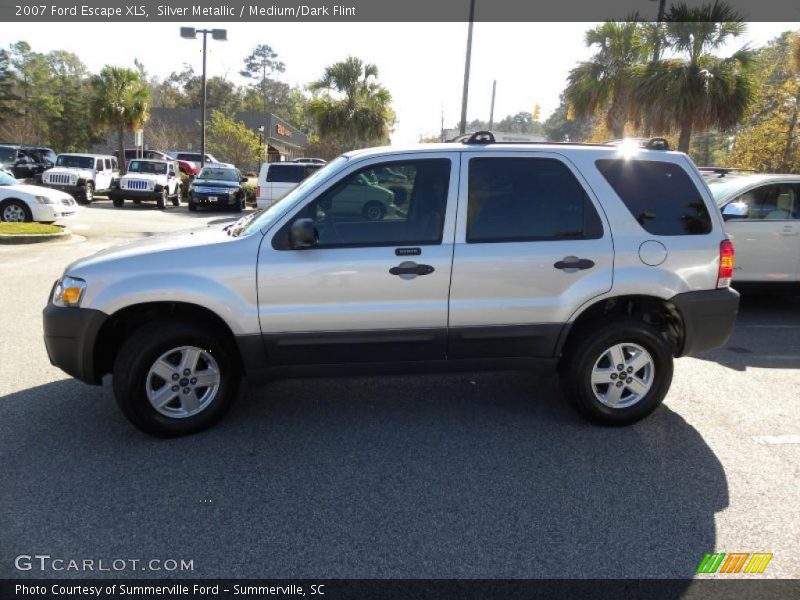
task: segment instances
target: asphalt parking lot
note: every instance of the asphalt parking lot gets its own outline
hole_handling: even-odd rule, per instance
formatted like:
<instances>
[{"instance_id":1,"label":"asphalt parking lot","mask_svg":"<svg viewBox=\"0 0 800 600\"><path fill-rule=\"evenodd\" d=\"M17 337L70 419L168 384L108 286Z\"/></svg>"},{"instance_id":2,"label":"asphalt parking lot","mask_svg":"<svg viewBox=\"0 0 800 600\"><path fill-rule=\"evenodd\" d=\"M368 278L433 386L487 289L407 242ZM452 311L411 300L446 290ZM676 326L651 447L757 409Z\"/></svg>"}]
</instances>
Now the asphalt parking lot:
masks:
<instances>
[{"instance_id":1,"label":"asphalt parking lot","mask_svg":"<svg viewBox=\"0 0 800 600\"><path fill-rule=\"evenodd\" d=\"M691 577L705 552L769 552L775 554L763 577L800 578L800 293L745 294L735 333L726 347L699 357L677 360L673 385L663 407L635 427L612 429L589 426L561 401L554 380L517 372L280 381L245 391L225 421L206 433L176 440L156 440L136 431L115 407L109 384L97 388L74 381L49 364L42 341L41 312L52 284L69 262L108 246L154 234L234 219L233 213L189 213L184 206L162 212L145 205L116 210L103 200L84 210L71 229L82 237L71 241L27 246L1 246L0 355L0 577L85 576L81 573L17 572L13 558L21 554L45 554L66 559L193 559L193 572L121 572L123 576L262 577L568 578L573 577L636 578Z\"/></svg>"}]
</instances>

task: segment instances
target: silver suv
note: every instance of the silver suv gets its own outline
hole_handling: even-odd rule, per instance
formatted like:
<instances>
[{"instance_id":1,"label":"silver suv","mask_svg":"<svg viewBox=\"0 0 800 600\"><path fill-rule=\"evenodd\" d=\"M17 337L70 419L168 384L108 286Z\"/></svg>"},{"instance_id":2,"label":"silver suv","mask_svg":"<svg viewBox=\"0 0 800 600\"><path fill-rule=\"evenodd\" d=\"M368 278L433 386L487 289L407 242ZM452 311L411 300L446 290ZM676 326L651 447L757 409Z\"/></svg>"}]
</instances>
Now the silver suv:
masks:
<instances>
[{"instance_id":1,"label":"silver suv","mask_svg":"<svg viewBox=\"0 0 800 600\"><path fill-rule=\"evenodd\" d=\"M669 389L674 358L722 346L730 334L738 309L738 294L729 288L734 250L724 231L723 220L698 170L684 154L667 151L655 143L644 149L596 145L500 144L478 133L464 143L352 151L331 162L266 211L249 214L228 227L217 226L179 236L157 237L74 262L55 284L44 317L45 342L52 363L82 381L96 385L110 372L117 403L130 420L145 432L165 436L196 432L218 421L234 402L242 374L252 381L287 375L501 368L559 368L564 393L585 416L597 423L616 425L636 422L655 410ZM393 210L374 220L352 207L351 187L365 175L385 170L400 174L385 189L394 195Z\"/></svg>"}]
</instances>

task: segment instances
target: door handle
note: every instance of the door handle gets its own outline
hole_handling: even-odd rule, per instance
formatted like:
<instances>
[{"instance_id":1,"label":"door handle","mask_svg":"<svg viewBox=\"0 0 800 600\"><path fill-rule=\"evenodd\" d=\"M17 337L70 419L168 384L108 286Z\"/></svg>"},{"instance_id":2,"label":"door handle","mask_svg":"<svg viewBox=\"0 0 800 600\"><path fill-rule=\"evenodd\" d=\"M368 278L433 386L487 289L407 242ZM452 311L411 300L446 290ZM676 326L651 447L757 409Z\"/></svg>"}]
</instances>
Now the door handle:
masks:
<instances>
[{"instance_id":1,"label":"door handle","mask_svg":"<svg viewBox=\"0 0 800 600\"><path fill-rule=\"evenodd\" d=\"M589 269L595 266L595 264L592 260L571 256L569 256L553 264L554 268L561 270L582 270Z\"/></svg>"},{"instance_id":2,"label":"door handle","mask_svg":"<svg viewBox=\"0 0 800 600\"><path fill-rule=\"evenodd\" d=\"M427 275L435 271L434 266L423 264L419 264L410 261L406 261L397 266L390 268L389 273L396 276L411 275Z\"/></svg>"}]
</instances>

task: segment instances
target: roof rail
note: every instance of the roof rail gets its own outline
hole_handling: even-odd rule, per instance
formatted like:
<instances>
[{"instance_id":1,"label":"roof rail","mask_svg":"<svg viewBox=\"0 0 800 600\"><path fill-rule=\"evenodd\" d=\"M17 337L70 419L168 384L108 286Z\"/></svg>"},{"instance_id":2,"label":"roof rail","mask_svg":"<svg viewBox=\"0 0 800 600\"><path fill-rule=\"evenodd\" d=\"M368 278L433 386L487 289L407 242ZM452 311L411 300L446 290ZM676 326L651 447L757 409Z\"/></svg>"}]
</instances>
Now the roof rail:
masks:
<instances>
[{"instance_id":1,"label":"roof rail","mask_svg":"<svg viewBox=\"0 0 800 600\"><path fill-rule=\"evenodd\" d=\"M477 131L470 136L464 143L469 144L483 144L496 143L495 137L492 132L488 131Z\"/></svg>"},{"instance_id":2,"label":"roof rail","mask_svg":"<svg viewBox=\"0 0 800 600\"><path fill-rule=\"evenodd\" d=\"M648 140L644 145L644 149L655 150L670 151L670 146L668 140L662 137L653 137Z\"/></svg>"}]
</instances>

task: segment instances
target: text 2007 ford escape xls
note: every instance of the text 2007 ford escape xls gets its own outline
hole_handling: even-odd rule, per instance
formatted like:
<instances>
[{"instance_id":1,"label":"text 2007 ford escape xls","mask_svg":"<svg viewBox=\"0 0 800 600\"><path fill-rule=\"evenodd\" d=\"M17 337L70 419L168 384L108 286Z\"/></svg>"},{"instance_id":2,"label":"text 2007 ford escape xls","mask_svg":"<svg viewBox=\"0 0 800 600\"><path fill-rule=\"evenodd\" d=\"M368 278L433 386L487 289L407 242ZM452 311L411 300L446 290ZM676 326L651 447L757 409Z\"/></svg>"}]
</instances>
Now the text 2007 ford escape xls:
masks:
<instances>
[{"instance_id":1,"label":"text 2007 ford escape xls","mask_svg":"<svg viewBox=\"0 0 800 600\"><path fill-rule=\"evenodd\" d=\"M45 342L51 362L85 383L97 384L111 372L116 401L134 425L157 436L195 432L218 421L233 403L242 374L253 380L279 375L447 368L559 368L564 393L585 417L602 424L630 424L651 413L668 393L674 358L722 346L730 334L738 310L738 294L729 288L734 253L713 200L698 171L684 154L666 151L654 144L633 153L609 145L495 144L489 134L477 134L465 143L361 150L345 154L312 175L268 211L246 216L234 225L161 237L104 251L71 264L56 283L44 315Z\"/></svg>"}]
</instances>

